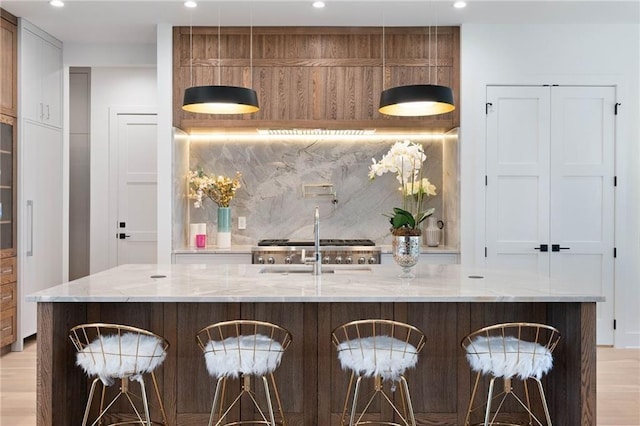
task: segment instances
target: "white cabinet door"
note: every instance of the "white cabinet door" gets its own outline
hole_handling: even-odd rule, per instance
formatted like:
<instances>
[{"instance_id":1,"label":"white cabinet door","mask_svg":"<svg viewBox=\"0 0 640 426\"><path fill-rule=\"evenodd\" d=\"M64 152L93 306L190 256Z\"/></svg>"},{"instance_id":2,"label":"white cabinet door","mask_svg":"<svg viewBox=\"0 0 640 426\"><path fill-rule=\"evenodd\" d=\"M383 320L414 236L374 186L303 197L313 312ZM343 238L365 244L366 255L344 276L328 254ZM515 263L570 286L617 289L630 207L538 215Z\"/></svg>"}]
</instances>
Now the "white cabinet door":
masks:
<instances>
[{"instance_id":1,"label":"white cabinet door","mask_svg":"<svg viewBox=\"0 0 640 426\"><path fill-rule=\"evenodd\" d=\"M18 238L20 278L19 282L19 338L22 339L35 333L37 324L36 303L24 301L27 295L46 288L61 284L63 280L62 258L63 238L62 232L63 216L62 130L57 129L23 120L19 154L19 176L21 181L20 208L20 226Z\"/></svg>"},{"instance_id":2,"label":"white cabinet door","mask_svg":"<svg viewBox=\"0 0 640 426\"><path fill-rule=\"evenodd\" d=\"M39 122L41 121L44 113L44 106L41 99L40 64L41 63L40 50L42 39L30 31L25 30L21 31L20 48L21 55L20 68L20 91L22 118Z\"/></svg>"},{"instance_id":3,"label":"white cabinet door","mask_svg":"<svg viewBox=\"0 0 640 426\"><path fill-rule=\"evenodd\" d=\"M613 344L614 292L613 242L614 238L614 116L615 90L611 87L489 87L487 91L488 110L487 115L486 262L488 267L517 268L550 276L554 280L572 280L583 284L586 289L597 289L608 300L597 305L598 325L597 344Z\"/></svg>"},{"instance_id":4,"label":"white cabinet door","mask_svg":"<svg viewBox=\"0 0 640 426\"><path fill-rule=\"evenodd\" d=\"M42 91L41 95L44 108L43 109L43 123L57 127L62 127L62 49L55 45L42 39L41 50Z\"/></svg>"},{"instance_id":5,"label":"white cabinet door","mask_svg":"<svg viewBox=\"0 0 640 426\"><path fill-rule=\"evenodd\" d=\"M21 23L20 53L21 57L20 66L20 91L22 118L62 128L62 48L52 40L45 40L46 34L27 23Z\"/></svg>"},{"instance_id":6,"label":"white cabinet door","mask_svg":"<svg viewBox=\"0 0 640 426\"><path fill-rule=\"evenodd\" d=\"M179 253L173 255L173 263L178 264L210 264L214 265L233 264L251 264L251 253L245 253L201 253L195 254Z\"/></svg>"},{"instance_id":7,"label":"white cabinet door","mask_svg":"<svg viewBox=\"0 0 640 426\"><path fill-rule=\"evenodd\" d=\"M614 314L614 260L613 256L614 242L614 118L615 90L609 87L554 87L551 91L552 95L551 136L551 217L550 244L555 245L560 251L551 253L551 277L579 280L585 289L600 291L606 298L607 302L597 304L597 328L598 344L610 345L614 343L612 329Z\"/></svg>"},{"instance_id":8,"label":"white cabinet door","mask_svg":"<svg viewBox=\"0 0 640 426\"><path fill-rule=\"evenodd\" d=\"M548 244L549 232L549 138L550 125L549 106L549 90L541 87L490 87L487 94L487 101L490 105L487 120L487 162L486 211L487 267L526 269L544 275L549 274L549 253L539 249L542 244Z\"/></svg>"}]
</instances>

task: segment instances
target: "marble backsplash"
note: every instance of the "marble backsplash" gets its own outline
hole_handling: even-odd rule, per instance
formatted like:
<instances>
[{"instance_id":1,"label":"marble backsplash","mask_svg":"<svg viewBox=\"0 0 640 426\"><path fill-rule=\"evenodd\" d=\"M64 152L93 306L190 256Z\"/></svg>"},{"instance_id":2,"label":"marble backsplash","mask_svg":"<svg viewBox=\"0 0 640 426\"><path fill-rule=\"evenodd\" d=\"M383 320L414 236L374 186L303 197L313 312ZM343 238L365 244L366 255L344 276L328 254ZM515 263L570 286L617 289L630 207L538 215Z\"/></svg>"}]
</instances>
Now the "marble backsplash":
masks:
<instances>
[{"instance_id":1,"label":"marble backsplash","mask_svg":"<svg viewBox=\"0 0 640 426\"><path fill-rule=\"evenodd\" d=\"M267 141L228 139L207 140L201 136L189 142L180 141L175 145L174 166L174 217L189 218L183 227L174 222L174 248L187 247L188 223L207 222L208 243L214 246L216 234L217 206L207 198L202 208L194 208L192 201L186 199L186 168L193 170L200 167L209 174L232 176L238 171L242 172L241 186L232 202L232 245L255 245L260 239L281 238L309 240L313 238L313 213L315 205L320 207L320 238L369 238L380 244L391 244L388 219L382 215L402 203L398 182L393 174L388 173L373 180L368 179L368 169L373 157L378 161L395 142L407 138L392 135L387 138L376 137L369 140L347 138L340 140L272 138ZM457 192L451 178L452 173L442 167L453 168L450 152L457 151L457 137L408 137L423 144L426 156L424 175L437 187L437 195L427 198L425 208L435 207L434 215L447 221L445 202L458 194L443 194L443 192ZM303 185L332 185L335 196L304 196ZM238 216L246 217L247 227L243 230L238 229Z\"/></svg>"}]
</instances>

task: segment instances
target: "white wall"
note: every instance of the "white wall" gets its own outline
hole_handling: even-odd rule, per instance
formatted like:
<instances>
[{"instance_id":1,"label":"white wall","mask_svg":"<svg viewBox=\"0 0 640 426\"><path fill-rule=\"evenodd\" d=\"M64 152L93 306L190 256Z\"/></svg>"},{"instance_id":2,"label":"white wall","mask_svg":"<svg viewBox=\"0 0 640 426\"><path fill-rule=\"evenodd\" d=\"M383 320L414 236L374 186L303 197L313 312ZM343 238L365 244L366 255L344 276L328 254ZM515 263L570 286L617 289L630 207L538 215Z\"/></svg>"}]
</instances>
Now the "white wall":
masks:
<instances>
[{"instance_id":1,"label":"white wall","mask_svg":"<svg viewBox=\"0 0 640 426\"><path fill-rule=\"evenodd\" d=\"M115 224L110 227L109 220L110 196L109 189L109 122L110 108L122 109L126 107L149 107L156 108L157 102L156 68L113 68L92 67L91 76L91 199L91 242L90 247L91 253L90 272L94 273L116 265L109 265L108 247L110 242L109 238L115 238Z\"/></svg>"},{"instance_id":2,"label":"white wall","mask_svg":"<svg viewBox=\"0 0 640 426\"><path fill-rule=\"evenodd\" d=\"M173 217L172 213L173 197L173 176L171 172L173 168L173 96L173 44L172 27L168 24L158 24L157 29L157 55L158 59L157 70L158 116L158 157L157 161L158 167L158 203L157 222L158 226L157 239L157 263L171 263ZM170 172L161 173L166 170Z\"/></svg>"},{"instance_id":3,"label":"white wall","mask_svg":"<svg viewBox=\"0 0 640 426\"><path fill-rule=\"evenodd\" d=\"M119 44L113 43L107 44L65 43L64 48L63 61L66 66L81 66L104 67L125 66L146 67L151 66L155 67L156 63L156 44Z\"/></svg>"},{"instance_id":4,"label":"white wall","mask_svg":"<svg viewBox=\"0 0 640 426\"><path fill-rule=\"evenodd\" d=\"M640 293L638 260L640 256L640 178L639 168L640 106L639 80L640 70L640 25L500 25L468 24L461 28L461 183L462 187L461 206L462 263L468 265L483 264L484 233L485 117L486 85L491 84L508 84L613 85L617 87L618 102L622 104L617 120L616 165L618 184L616 191L616 245L618 252L616 263L616 316L618 327L615 338L617 347L640 346Z\"/></svg>"}]
</instances>

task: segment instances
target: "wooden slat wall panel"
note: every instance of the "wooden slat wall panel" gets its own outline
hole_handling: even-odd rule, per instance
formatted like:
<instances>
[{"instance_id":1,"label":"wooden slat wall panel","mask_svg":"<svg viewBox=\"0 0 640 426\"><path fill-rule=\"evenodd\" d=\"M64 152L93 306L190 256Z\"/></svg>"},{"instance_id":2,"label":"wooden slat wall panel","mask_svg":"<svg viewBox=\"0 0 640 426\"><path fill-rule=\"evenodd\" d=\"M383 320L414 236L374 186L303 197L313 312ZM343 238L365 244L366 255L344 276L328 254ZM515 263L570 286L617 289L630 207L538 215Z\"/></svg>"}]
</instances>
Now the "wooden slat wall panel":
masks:
<instances>
[{"instance_id":1,"label":"wooden slat wall panel","mask_svg":"<svg viewBox=\"0 0 640 426\"><path fill-rule=\"evenodd\" d=\"M175 27L174 33L174 125L183 129L231 127L266 127L276 122L280 127L311 126L339 128L354 127L354 123L366 122L369 128L394 127L447 130L459 125L459 111L433 117L405 118L384 116L377 111L381 90L392 86L411 84L439 84L453 87L456 105L459 101L459 27L438 27L437 50L434 28L430 39L427 28L386 28L384 59L382 49L382 30L378 28L317 28L305 27L253 28L253 47L251 47L250 28L221 28L220 41L217 27L195 27L191 36L188 27ZM184 89L192 85L208 85L213 84L253 87L258 92L261 111L249 115L217 116L188 113L181 110ZM385 79L383 84L383 58Z\"/></svg>"},{"instance_id":2,"label":"wooden slat wall panel","mask_svg":"<svg viewBox=\"0 0 640 426\"><path fill-rule=\"evenodd\" d=\"M236 304L195 304L178 304L177 311L177 374L180 378L177 383L176 394L177 398L176 403L178 414L191 413L208 413L211 408L215 386L215 380L207 373L203 353L196 343L196 334L200 329L217 322L240 318L240 306ZM232 389L238 389L237 383L231 383Z\"/></svg>"},{"instance_id":3,"label":"wooden slat wall panel","mask_svg":"<svg viewBox=\"0 0 640 426\"><path fill-rule=\"evenodd\" d=\"M88 392L87 379L74 364L75 354L67 336L69 328L80 323L98 321L128 324L146 328L168 338L171 344L169 355L158 374L170 423L189 426L206 423L213 396L213 381L206 372L202 353L195 343L195 334L200 328L218 321L242 318L267 320L283 326L292 332L294 341L284 357L276 376L290 426L338 425L350 373L341 370L330 336L332 330L343 322L368 318L396 319L419 327L427 336L427 344L419 359L417 368L407 374L418 423L422 425L449 425L462 424L472 385L472 374L459 343L464 335L482 326L509 321L537 321L556 326L564 336L554 355L554 367L544 382L554 424L595 425L595 303L263 303L241 304L217 303L39 303L38 340L38 426L79 424ZM371 418L389 414L389 408L384 404L374 406ZM514 409L510 418L522 419L522 412ZM487 383L483 380L483 393Z\"/></svg>"}]
</instances>

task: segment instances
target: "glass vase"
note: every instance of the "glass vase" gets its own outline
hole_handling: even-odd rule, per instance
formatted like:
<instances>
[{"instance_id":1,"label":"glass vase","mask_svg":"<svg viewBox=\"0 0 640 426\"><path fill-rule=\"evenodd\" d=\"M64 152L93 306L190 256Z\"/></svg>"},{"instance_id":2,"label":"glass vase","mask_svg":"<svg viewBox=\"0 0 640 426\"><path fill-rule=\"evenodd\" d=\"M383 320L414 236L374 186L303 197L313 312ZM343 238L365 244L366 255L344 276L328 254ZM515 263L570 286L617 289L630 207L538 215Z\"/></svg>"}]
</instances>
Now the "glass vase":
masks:
<instances>
[{"instance_id":1,"label":"glass vase","mask_svg":"<svg viewBox=\"0 0 640 426\"><path fill-rule=\"evenodd\" d=\"M411 269L417 264L420 254L421 236L402 236L394 235L392 242L392 253L394 261L400 266L402 267L403 271L400 275L401 278L412 278L416 276Z\"/></svg>"},{"instance_id":2,"label":"glass vase","mask_svg":"<svg viewBox=\"0 0 640 426\"><path fill-rule=\"evenodd\" d=\"M217 218L217 248L231 248L231 207L218 207Z\"/></svg>"}]
</instances>

